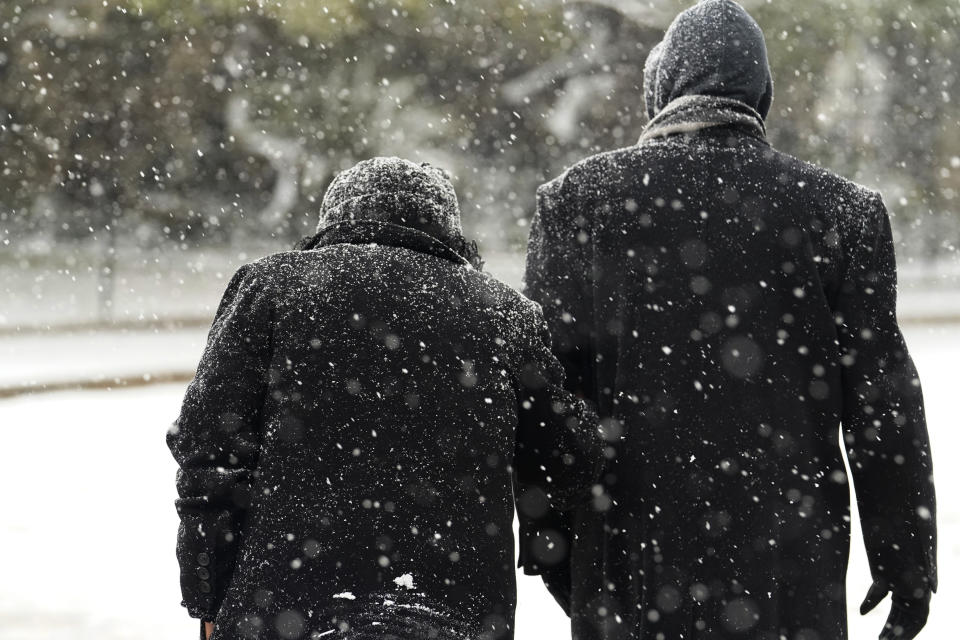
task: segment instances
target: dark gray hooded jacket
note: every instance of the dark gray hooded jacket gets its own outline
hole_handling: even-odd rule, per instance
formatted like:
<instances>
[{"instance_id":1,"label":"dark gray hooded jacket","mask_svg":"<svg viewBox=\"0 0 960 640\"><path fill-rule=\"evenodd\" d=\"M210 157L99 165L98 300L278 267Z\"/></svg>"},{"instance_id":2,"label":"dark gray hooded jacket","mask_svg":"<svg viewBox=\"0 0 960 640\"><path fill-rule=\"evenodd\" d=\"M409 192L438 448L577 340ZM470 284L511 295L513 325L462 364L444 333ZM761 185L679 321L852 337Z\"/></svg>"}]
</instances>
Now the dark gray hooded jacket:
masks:
<instances>
[{"instance_id":1,"label":"dark gray hooded jacket","mask_svg":"<svg viewBox=\"0 0 960 640\"><path fill-rule=\"evenodd\" d=\"M605 492L574 513L522 513L521 534L533 541L521 561L527 573L539 573L572 615L574 638L747 638L759 640L836 640L846 638L845 578L849 545L850 490L843 457L849 460L873 577L905 598L936 589L935 504L931 461L920 383L896 320L896 274L890 221L880 194L770 148L762 122L771 105L772 85L761 31L741 6L727 0L707 0L679 15L649 60L645 88L651 120L638 145L587 158L540 188L529 244L525 292L543 306L569 385L597 405L606 435L626 438L604 476Z\"/></svg>"}]
</instances>

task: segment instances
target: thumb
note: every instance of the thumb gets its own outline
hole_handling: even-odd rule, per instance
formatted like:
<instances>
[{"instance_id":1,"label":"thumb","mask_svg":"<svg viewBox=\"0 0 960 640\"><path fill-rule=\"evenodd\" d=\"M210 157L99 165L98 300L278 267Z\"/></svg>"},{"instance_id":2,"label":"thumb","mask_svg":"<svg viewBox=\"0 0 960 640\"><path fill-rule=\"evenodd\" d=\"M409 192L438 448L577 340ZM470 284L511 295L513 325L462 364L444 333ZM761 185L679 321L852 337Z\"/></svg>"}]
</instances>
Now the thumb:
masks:
<instances>
[{"instance_id":1,"label":"thumb","mask_svg":"<svg viewBox=\"0 0 960 640\"><path fill-rule=\"evenodd\" d=\"M886 596L889 590L885 584L875 580L869 589L865 598L860 607L860 614L865 615L876 607Z\"/></svg>"}]
</instances>

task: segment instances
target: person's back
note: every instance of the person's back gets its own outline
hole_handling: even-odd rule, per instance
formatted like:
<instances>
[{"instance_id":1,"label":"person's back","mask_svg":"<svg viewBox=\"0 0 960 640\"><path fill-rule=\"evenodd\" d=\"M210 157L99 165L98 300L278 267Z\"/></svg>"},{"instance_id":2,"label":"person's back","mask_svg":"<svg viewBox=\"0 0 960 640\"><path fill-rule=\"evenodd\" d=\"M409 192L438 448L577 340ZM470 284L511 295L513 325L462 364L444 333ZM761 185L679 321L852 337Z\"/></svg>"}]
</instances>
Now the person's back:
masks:
<instances>
[{"instance_id":1,"label":"person's back","mask_svg":"<svg viewBox=\"0 0 960 640\"><path fill-rule=\"evenodd\" d=\"M609 432L625 431L627 440L605 480L609 498L549 525L528 517L523 529L532 536L538 527L571 527L576 535L570 566L532 557L524 559L528 573L542 573L555 592L569 591L575 638L744 638L837 639L846 637L845 578L849 541L849 492L838 425L848 448L877 597L893 589L897 605L923 610L936 581L932 471L919 382L896 324L894 258L888 215L878 194L770 148L762 124L772 93L760 31L738 5L724 0L709 0L679 17L648 64L647 101L652 120L638 146L590 157L541 188L528 259L527 294L542 303L571 384L596 403ZM925 612L892 620L921 626Z\"/></svg>"},{"instance_id":2,"label":"person's back","mask_svg":"<svg viewBox=\"0 0 960 640\"><path fill-rule=\"evenodd\" d=\"M521 486L540 486L559 505L590 488L599 460L582 407L560 392L561 366L551 357L539 307L475 268L423 219L437 216L431 186L395 183L431 175L428 170L391 161L338 180L324 202L329 224L298 251L276 254L241 268L228 289L211 334L211 341L169 443L182 467L178 507L187 529L178 540L185 598L193 616L217 621L214 638L452 638L511 637L515 596L512 533L512 467ZM189 532L190 524L213 529L213 544ZM224 499L224 521L209 502ZM194 568L198 549L209 555ZM211 441L202 434L219 429ZM223 475L210 467L228 467Z\"/></svg>"}]
</instances>

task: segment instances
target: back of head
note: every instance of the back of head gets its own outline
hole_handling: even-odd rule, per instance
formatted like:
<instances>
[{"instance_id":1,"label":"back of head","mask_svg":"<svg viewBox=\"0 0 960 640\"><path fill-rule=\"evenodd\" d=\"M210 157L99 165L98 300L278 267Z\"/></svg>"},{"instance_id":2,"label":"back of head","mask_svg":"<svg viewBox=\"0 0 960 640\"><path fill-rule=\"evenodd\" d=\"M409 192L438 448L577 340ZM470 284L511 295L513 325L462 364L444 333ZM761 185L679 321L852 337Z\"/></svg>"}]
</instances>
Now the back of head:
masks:
<instances>
[{"instance_id":1,"label":"back of head","mask_svg":"<svg viewBox=\"0 0 960 640\"><path fill-rule=\"evenodd\" d=\"M651 119L672 101L684 96L701 95L735 99L749 106L766 118L772 103L773 85L764 37L760 27L744 8L732 0L704 0L678 15L668 29L663 40L649 54L645 68L644 90L647 113Z\"/></svg>"},{"instance_id":2,"label":"back of head","mask_svg":"<svg viewBox=\"0 0 960 640\"><path fill-rule=\"evenodd\" d=\"M453 186L445 172L426 163L418 164L396 157L376 157L362 162L336 176L327 190L322 203L318 230L336 223L351 221L373 221L396 224L423 231L443 242L460 241L462 237L459 206Z\"/></svg>"}]
</instances>

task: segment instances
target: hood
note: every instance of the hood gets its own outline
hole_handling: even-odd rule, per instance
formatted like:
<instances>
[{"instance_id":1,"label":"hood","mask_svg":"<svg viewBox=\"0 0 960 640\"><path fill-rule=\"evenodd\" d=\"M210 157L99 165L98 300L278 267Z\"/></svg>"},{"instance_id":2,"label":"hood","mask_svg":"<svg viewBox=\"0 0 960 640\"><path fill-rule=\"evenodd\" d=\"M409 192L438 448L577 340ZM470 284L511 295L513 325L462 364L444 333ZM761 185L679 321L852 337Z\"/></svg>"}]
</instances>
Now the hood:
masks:
<instances>
[{"instance_id":1,"label":"hood","mask_svg":"<svg viewBox=\"0 0 960 640\"><path fill-rule=\"evenodd\" d=\"M318 231L330 225L342 222L361 220L387 222L420 230L443 242L463 238L458 201L453 187L445 172L426 163L418 164L396 157L376 157L361 162L337 175L325 193L321 207Z\"/></svg>"},{"instance_id":2,"label":"hood","mask_svg":"<svg viewBox=\"0 0 960 640\"><path fill-rule=\"evenodd\" d=\"M765 119L771 107L773 96L773 84L764 36L759 26L743 7L731 0L704 0L678 15L668 29L662 42L652 49L645 65L644 92L647 114L651 119L672 101L685 96L702 95L734 99L754 109Z\"/></svg>"},{"instance_id":3,"label":"hood","mask_svg":"<svg viewBox=\"0 0 960 640\"><path fill-rule=\"evenodd\" d=\"M301 239L294 248L302 250L343 242L366 243L373 242L411 248L449 257L445 252L451 253L480 271L484 264L475 242L466 240L463 234L457 196L446 172L427 163L415 163L398 157L377 157L361 162L337 175L326 191L320 209L320 220L315 234Z\"/></svg>"}]
</instances>

